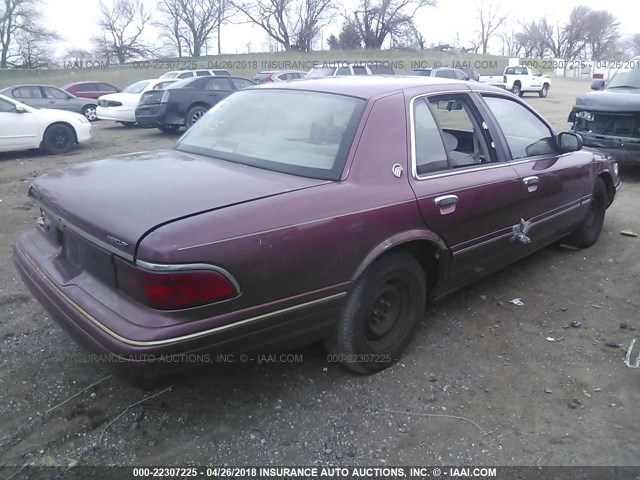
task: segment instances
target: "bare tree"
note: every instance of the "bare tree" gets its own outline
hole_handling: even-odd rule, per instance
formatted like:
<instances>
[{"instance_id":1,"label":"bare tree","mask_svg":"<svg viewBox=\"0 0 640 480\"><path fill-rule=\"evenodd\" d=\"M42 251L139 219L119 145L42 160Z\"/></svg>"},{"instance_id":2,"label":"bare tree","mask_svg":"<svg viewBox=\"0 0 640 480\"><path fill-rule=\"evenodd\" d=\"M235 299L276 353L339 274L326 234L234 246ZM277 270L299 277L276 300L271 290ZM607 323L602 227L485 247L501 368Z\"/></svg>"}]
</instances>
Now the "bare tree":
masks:
<instances>
[{"instance_id":1,"label":"bare tree","mask_svg":"<svg viewBox=\"0 0 640 480\"><path fill-rule=\"evenodd\" d=\"M393 47L401 49L421 50L425 50L426 46L425 38L413 22L409 22L402 25L390 36L393 40Z\"/></svg>"},{"instance_id":2,"label":"bare tree","mask_svg":"<svg viewBox=\"0 0 640 480\"><path fill-rule=\"evenodd\" d=\"M157 3L157 8L160 13L160 19L153 23L162 31L170 43L170 46L179 57L183 57L183 47L185 43L184 39L187 35L181 17L182 11L180 7L180 0L159 0Z\"/></svg>"},{"instance_id":3,"label":"bare tree","mask_svg":"<svg viewBox=\"0 0 640 480\"><path fill-rule=\"evenodd\" d=\"M60 36L52 32L43 30L38 31L22 30L16 33L16 44L18 45L17 54L18 58L13 63L16 68L31 69L47 68L52 65L53 51L51 47L53 41L59 40Z\"/></svg>"},{"instance_id":4,"label":"bare tree","mask_svg":"<svg viewBox=\"0 0 640 480\"><path fill-rule=\"evenodd\" d=\"M515 57L519 56L522 51L522 46L518 40L517 35L513 29L510 29L501 35L503 43L503 50L502 54L511 57Z\"/></svg>"},{"instance_id":5,"label":"bare tree","mask_svg":"<svg viewBox=\"0 0 640 480\"><path fill-rule=\"evenodd\" d=\"M20 37L24 40L27 34L31 34L30 39L36 38L40 33L44 36L50 33L40 23L41 0L0 0L0 68L9 68L12 63L11 59L15 59L22 56L18 42Z\"/></svg>"},{"instance_id":6,"label":"bare tree","mask_svg":"<svg viewBox=\"0 0 640 480\"><path fill-rule=\"evenodd\" d=\"M520 23L520 29L521 31L515 34L515 39L522 50L525 57L527 58L531 58L535 57L540 58L544 57L547 43L546 37L542 27L542 22L533 20L526 23Z\"/></svg>"},{"instance_id":7,"label":"bare tree","mask_svg":"<svg viewBox=\"0 0 640 480\"><path fill-rule=\"evenodd\" d=\"M380 49L388 35L398 35L409 25L413 24L413 17L423 7L436 5L436 0L360 0L357 8L353 13L353 23L357 27L365 47L369 49Z\"/></svg>"},{"instance_id":8,"label":"bare tree","mask_svg":"<svg viewBox=\"0 0 640 480\"><path fill-rule=\"evenodd\" d=\"M585 48L587 43L586 33L583 26L584 18L588 17L591 11L587 6L579 5L572 10L568 20L564 25L551 25L544 16L540 21L540 31L545 36L546 46L555 58L570 59L576 59L582 56L585 52Z\"/></svg>"},{"instance_id":9,"label":"bare tree","mask_svg":"<svg viewBox=\"0 0 640 480\"><path fill-rule=\"evenodd\" d=\"M233 0L236 7L252 23L260 27L270 39L276 42L286 50L292 50L311 51L313 43L321 28L328 23L329 14L334 7L333 0Z\"/></svg>"},{"instance_id":10,"label":"bare tree","mask_svg":"<svg viewBox=\"0 0 640 480\"><path fill-rule=\"evenodd\" d=\"M607 58L616 58L611 56L616 54L620 37L619 30L619 24L614 15L606 11L591 11L583 20L582 25L585 30L586 36L586 42L589 47L592 59L599 60Z\"/></svg>"},{"instance_id":11,"label":"bare tree","mask_svg":"<svg viewBox=\"0 0 640 480\"><path fill-rule=\"evenodd\" d=\"M486 3L482 1L477 8L478 13L477 17L478 25L478 35L482 54L486 54L488 49L488 44L491 39L497 32L507 19L507 15L503 15L500 11L499 7L494 5L490 2Z\"/></svg>"},{"instance_id":12,"label":"bare tree","mask_svg":"<svg viewBox=\"0 0 640 480\"><path fill-rule=\"evenodd\" d=\"M145 11L142 0L114 0L112 5L108 6L103 3L100 4L101 17L98 24L103 31L103 36L94 38L93 42L97 50L102 52L105 57L115 57L120 64L137 57L146 58L154 51L143 43L142 36L145 28L151 20L151 15Z\"/></svg>"},{"instance_id":13,"label":"bare tree","mask_svg":"<svg viewBox=\"0 0 640 480\"><path fill-rule=\"evenodd\" d=\"M636 33L626 40L625 44L627 52L629 56L640 56L640 33Z\"/></svg>"}]
</instances>

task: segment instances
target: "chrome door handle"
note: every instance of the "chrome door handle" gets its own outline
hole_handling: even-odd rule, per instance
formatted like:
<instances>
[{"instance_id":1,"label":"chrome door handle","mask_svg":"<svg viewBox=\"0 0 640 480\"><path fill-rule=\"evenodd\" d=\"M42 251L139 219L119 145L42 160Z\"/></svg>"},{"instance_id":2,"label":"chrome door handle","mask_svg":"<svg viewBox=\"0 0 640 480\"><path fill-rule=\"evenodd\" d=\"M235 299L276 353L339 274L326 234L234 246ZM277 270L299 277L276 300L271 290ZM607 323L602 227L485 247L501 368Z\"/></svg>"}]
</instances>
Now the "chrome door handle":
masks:
<instances>
[{"instance_id":1,"label":"chrome door handle","mask_svg":"<svg viewBox=\"0 0 640 480\"><path fill-rule=\"evenodd\" d=\"M434 199L435 204L439 207L445 207L453 205L457 203L458 199L459 198L455 195L447 195L439 197L438 197Z\"/></svg>"},{"instance_id":2,"label":"chrome door handle","mask_svg":"<svg viewBox=\"0 0 640 480\"><path fill-rule=\"evenodd\" d=\"M539 182L539 178L536 176L532 176L523 178L524 185L530 186L537 185Z\"/></svg>"}]
</instances>

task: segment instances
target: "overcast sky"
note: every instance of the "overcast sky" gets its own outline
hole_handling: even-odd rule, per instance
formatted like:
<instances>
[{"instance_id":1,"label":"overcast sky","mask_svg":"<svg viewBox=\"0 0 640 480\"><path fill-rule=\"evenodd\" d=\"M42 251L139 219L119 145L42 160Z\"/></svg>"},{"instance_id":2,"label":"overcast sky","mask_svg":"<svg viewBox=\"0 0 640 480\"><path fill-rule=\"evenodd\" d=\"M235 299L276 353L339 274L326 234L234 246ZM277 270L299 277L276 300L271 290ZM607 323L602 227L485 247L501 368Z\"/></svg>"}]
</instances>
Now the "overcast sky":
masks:
<instances>
[{"instance_id":1,"label":"overcast sky","mask_svg":"<svg viewBox=\"0 0 640 480\"><path fill-rule=\"evenodd\" d=\"M500 0L491 0L494 5L499 5L502 11L509 14L509 24L517 30L518 21L535 19L544 14L551 20L558 22L564 22L574 6L582 4L594 9L607 10L617 17L620 23L620 30L623 35L629 35L640 32L640 2L627 0L537 0L527 2ZM64 43L57 46L56 53L62 55L67 49L72 47L90 49L90 38L99 33L97 23L99 16L99 0L44 0L46 26L63 36ZM473 37L476 26L477 6L481 0L439 0L437 7L426 7L416 16L416 23L428 43L455 43L458 32L465 47ZM266 50L266 37L258 28L245 25L225 25L222 30L222 53L246 53L248 40L252 45L252 51ZM342 22L338 21L323 29L324 47L326 49L326 38L332 33L338 32ZM491 46L491 53L500 54L502 42L495 39ZM150 12L155 13L155 0L144 0ZM357 0L345 0L341 2L344 6L357 5ZM146 37L153 39L159 35L158 31L150 30ZM216 41L212 38L210 54L216 54Z\"/></svg>"}]
</instances>

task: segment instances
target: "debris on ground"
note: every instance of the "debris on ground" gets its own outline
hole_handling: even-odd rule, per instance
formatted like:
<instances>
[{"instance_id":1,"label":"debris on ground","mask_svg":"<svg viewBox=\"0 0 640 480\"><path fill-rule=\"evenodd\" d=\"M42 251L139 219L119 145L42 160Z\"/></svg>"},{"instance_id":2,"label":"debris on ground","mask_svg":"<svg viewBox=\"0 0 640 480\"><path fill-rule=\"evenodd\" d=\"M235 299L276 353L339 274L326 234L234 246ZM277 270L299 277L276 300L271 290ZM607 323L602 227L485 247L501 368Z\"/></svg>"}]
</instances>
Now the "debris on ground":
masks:
<instances>
[{"instance_id":1,"label":"debris on ground","mask_svg":"<svg viewBox=\"0 0 640 480\"><path fill-rule=\"evenodd\" d=\"M637 237L640 236L636 233L632 231L628 230L624 230L620 232L622 235L630 237Z\"/></svg>"},{"instance_id":2,"label":"debris on ground","mask_svg":"<svg viewBox=\"0 0 640 480\"><path fill-rule=\"evenodd\" d=\"M523 306L524 304L521 299L522 298L516 298L509 301L511 302L508 302L518 306Z\"/></svg>"},{"instance_id":3,"label":"debris on ground","mask_svg":"<svg viewBox=\"0 0 640 480\"><path fill-rule=\"evenodd\" d=\"M611 341L609 341L604 345L610 348L616 348L614 349L620 348L620 345L618 343Z\"/></svg>"},{"instance_id":4,"label":"debris on ground","mask_svg":"<svg viewBox=\"0 0 640 480\"><path fill-rule=\"evenodd\" d=\"M577 320L575 320L570 323L570 325L571 327L576 328L580 328L582 325L581 321Z\"/></svg>"},{"instance_id":5,"label":"debris on ground","mask_svg":"<svg viewBox=\"0 0 640 480\"><path fill-rule=\"evenodd\" d=\"M640 353L639 351L638 355L635 360L635 363L631 364L630 360L631 356L635 343L636 339L632 339L627 351L624 362L625 365L630 368L640 368Z\"/></svg>"}]
</instances>

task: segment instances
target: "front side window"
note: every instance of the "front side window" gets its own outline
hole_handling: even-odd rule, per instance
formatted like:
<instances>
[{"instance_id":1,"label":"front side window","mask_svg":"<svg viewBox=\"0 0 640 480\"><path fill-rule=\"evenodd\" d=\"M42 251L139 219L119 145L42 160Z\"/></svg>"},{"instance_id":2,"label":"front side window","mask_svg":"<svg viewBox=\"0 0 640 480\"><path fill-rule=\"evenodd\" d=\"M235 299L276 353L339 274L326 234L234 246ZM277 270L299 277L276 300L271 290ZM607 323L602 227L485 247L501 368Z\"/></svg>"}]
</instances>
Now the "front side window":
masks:
<instances>
[{"instance_id":1,"label":"front side window","mask_svg":"<svg viewBox=\"0 0 640 480\"><path fill-rule=\"evenodd\" d=\"M504 135L513 159L520 159L535 156L557 154L558 150L556 145L555 136L549 127L527 108L516 101L500 97L484 96L484 100L497 122Z\"/></svg>"},{"instance_id":2,"label":"front side window","mask_svg":"<svg viewBox=\"0 0 640 480\"><path fill-rule=\"evenodd\" d=\"M46 98L53 99L67 99L69 98L68 94L62 91L55 88L49 87L43 87L45 94Z\"/></svg>"},{"instance_id":3,"label":"front side window","mask_svg":"<svg viewBox=\"0 0 640 480\"><path fill-rule=\"evenodd\" d=\"M313 69L307 74L307 78L318 78L330 76L333 76L336 70L336 68L332 67L319 67Z\"/></svg>"},{"instance_id":4,"label":"front side window","mask_svg":"<svg viewBox=\"0 0 640 480\"><path fill-rule=\"evenodd\" d=\"M243 89L251 86L255 84L247 79L237 78L229 78L229 79L237 90Z\"/></svg>"},{"instance_id":5,"label":"front side window","mask_svg":"<svg viewBox=\"0 0 640 480\"><path fill-rule=\"evenodd\" d=\"M0 112L10 112L15 111L15 105L3 99L0 99Z\"/></svg>"},{"instance_id":6,"label":"front side window","mask_svg":"<svg viewBox=\"0 0 640 480\"><path fill-rule=\"evenodd\" d=\"M205 90L211 90L218 91L225 90L223 91L231 90L231 87L227 78L217 78L213 77L207 81L205 86Z\"/></svg>"},{"instance_id":7,"label":"front side window","mask_svg":"<svg viewBox=\"0 0 640 480\"><path fill-rule=\"evenodd\" d=\"M353 75L352 74L351 69L348 67L340 67L342 68L338 68L336 75L337 76Z\"/></svg>"},{"instance_id":8,"label":"front side window","mask_svg":"<svg viewBox=\"0 0 640 480\"><path fill-rule=\"evenodd\" d=\"M176 78L183 79L190 78L194 76L192 72L185 72L185 73L178 74Z\"/></svg>"},{"instance_id":9,"label":"front side window","mask_svg":"<svg viewBox=\"0 0 640 480\"><path fill-rule=\"evenodd\" d=\"M248 89L237 92L217 104L190 129L185 134L176 146L177 150L204 155L228 161L295 175L331 180L340 179L349 150L366 104L364 99L309 91Z\"/></svg>"},{"instance_id":10,"label":"front side window","mask_svg":"<svg viewBox=\"0 0 640 480\"><path fill-rule=\"evenodd\" d=\"M367 73L366 68L361 66L355 66L353 67L354 75L366 75Z\"/></svg>"}]
</instances>

